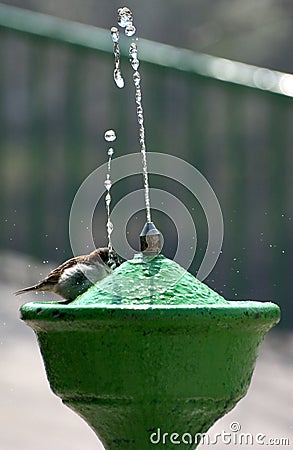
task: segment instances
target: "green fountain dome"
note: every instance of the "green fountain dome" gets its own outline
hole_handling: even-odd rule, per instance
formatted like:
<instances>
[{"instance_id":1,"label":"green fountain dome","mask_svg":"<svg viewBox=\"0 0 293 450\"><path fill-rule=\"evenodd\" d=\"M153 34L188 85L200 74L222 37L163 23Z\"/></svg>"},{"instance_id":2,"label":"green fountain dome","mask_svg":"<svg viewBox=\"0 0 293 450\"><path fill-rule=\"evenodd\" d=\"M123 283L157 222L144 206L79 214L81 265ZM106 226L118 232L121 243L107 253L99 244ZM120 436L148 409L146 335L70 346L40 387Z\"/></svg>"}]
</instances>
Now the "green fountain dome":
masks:
<instances>
[{"instance_id":1,"label":"green fountain dome","mask_svg":"<svg viewBox=\"0 0 293 450\"><path fill-rule=\"evenodd\" d=\"M135 255L133 259L125 262L108 277L104 279L78 297L74 302L75 305L167 305L189 305L224 304L228 303L225 299L206 285L198 280L190 273L175 262L162 255L150 256L145 256L140 253Z\"/></svg>"},{"instance_id":2,"label":"green fountain dome","mask_svg":"<svg viewBox=\"0 0 293 450\"><path fill-rule=\"evenodd\" d=\"M57 302L39 302L27 303L21 307L21 315L34 329L40 329L50 323L58 328L61 321L71 327L76 320L81 328L87 327L88 321L133 318L144 321L152 317L162 323L164 319L172 315L179 321L194 321L205 322L207 326L215 321L219 323L238 323L240 327L243 320L250 323L250 327L260 326L261 322L266 323L275 323L279 321L280 311L278 306L270 302L242 301L229 301L200 281L194 276L178 264L162 255L148 256L138 252L133 259L125 262L110 275L93 286L69 304Z\"/></svg>"}]
</instances>

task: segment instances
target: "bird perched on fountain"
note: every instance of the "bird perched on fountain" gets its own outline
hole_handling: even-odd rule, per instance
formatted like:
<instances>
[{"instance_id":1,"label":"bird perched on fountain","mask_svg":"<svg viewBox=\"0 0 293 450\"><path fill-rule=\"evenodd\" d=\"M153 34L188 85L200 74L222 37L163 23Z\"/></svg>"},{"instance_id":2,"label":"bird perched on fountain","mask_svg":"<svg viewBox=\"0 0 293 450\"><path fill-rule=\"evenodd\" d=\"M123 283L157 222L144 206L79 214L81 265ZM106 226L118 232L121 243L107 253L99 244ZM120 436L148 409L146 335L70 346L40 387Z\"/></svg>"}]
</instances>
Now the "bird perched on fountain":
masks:
<instances>
[{"instance_id":1,"label":"bird perched on fountain","mask_svg":"<svg viewBox=\"0 0 293 450\"><path fill-rule=\"evenodd\" d=\"M48 276L37 284L20 290L14 293L17 295L33 291L37 292L42 291L49 291L57 294L65 299L65 303L69 303L87 290L91 286L104 278L112 272L117 267L121 264L118 255L113 250L111 251L107 248L99 248L87 255L78 256L68 260L49 273Z\"/></svg>"}]
</instances>

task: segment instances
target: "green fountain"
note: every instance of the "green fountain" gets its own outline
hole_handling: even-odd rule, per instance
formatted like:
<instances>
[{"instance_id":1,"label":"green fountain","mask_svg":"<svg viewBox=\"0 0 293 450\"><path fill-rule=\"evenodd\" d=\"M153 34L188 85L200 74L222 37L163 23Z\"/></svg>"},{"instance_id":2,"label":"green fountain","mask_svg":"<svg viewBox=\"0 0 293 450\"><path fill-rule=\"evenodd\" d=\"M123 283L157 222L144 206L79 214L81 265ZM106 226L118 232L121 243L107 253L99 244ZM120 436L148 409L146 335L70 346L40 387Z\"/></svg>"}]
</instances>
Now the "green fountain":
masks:
<instances>
[{"instance_id":1,"label":"green fountain","mask_svg":"<svg viewBox=\"0 0 293 450\"><path fill-rule=\"evenodd\" d=\"M161 255L154 256L138 254L132 260L124 263L109 276L68 305L53 303L27 303L21 309L22 318L36 332L52 390L62 399L64 403L83 417L94 430L107 450L122 449L129 450L161 448L195 448L197 441L196 434L206 432L216 420L232 409L239 400L246 394L251 378L260 344L268 330L279 321L279 307L271 303L248 301L227 301L174 262Z\"/></svg>"},{"instance_id":2,"label":"green fountain","mask_svg":"<svg viewBox=\"0 0 293 450\"><path fill-rule=\"evenodd\" d=\"M130 44L143 166L147 222L140 237L141 251L131 260L125 262L110 275L89 289L69 304L34 302L21 306L21 317L36 333L44 361L48 379L53 392L69 407L83 417L96 433L106 450L133 450L193 448L200 442L199 433L205 433L215 421L231 410L246 393L249 386L260 345L267 331L279 321L280 311L276 304L251 301L227 301L176 263L161 255L161 236L151 220L141 99L141 93L136 44ZM114 44L115 62L114 79L119 88L124 84L120 68L118 42L118 30L114 27L111 31ZM121 8L119 23L130 36L135 32L128 9ZM111 183L107 176L108 239L110 244L111 223L109 217L110 196L109 191Z\"/></svg>"}]
</instances>

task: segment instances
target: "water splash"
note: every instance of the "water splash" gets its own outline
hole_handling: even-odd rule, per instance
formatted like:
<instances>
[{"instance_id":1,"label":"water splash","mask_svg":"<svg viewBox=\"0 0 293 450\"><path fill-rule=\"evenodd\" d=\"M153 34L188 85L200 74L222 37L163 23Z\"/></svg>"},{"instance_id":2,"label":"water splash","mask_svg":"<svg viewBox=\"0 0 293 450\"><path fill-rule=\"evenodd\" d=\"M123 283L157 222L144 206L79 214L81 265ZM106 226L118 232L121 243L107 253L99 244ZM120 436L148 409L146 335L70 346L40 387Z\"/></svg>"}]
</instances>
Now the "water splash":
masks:
<instances>
[{"instance_id":1,"label":"water splash","mask_svg":"<svg viewBox=\"0 0 293 450\"><path fill-rule=\"evenodd\" d=\"M142 164L144 185L145 201L147 222L151 223L151 214L150 199L148 175L146 145L145 138L144 115L142 102L141 79L139 71L138 71L140 63L138 56L138 50L136 42L131 42L129 50L130 63L133 70L133 81L135 89L135 100L136 104L137 120L139 127L139 141L142 158ZM119 33L118 29L112 26L111 31L112 38L114 45L114 56L115 60L114 77L115 82L118 87L124 87L124 80L121 73L120 62ZM133 15L130 9L126 7L118 8L118 25L124 29L126 36L131 37L135 35L136 29L133 23Z\"/></svg>"},{"instance_id":2,"label":"water splash","mask_svg":"<svg viewBox=\"0 0 293 450\"><path fill-rule=\"evenodd\" d=\"M111 221L110 216L110 211L111 197L110 190L112 186L111 175L111 164L112 158L114 154L114 150L111 146L107 151L108 158L106 179L104 182L104 186L107 192L105 197L105 201L107 216L107 221L106 225L108 241L108 247L110 259L113 252L113 247L111 237L112 232L114 227ZM116 134L114 130L107 130L104 135L106 142L112 142L116 140Z\"/></svg>"}]
</instances>

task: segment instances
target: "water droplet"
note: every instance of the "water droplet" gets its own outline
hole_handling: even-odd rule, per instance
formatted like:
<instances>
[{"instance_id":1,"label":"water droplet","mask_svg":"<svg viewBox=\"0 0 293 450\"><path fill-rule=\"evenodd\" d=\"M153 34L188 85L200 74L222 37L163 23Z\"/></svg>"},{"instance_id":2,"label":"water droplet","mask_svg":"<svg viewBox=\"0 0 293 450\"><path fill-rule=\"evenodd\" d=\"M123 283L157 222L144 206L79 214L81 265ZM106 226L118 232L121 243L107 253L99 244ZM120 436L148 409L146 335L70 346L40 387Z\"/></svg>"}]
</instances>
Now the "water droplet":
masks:
<instances>
[{"instance_id":1,"label":"water droplet","mask_svg":"<svg viewBox=\"0 0 293 450\"><path fill-rule=\"evenodd\" d=\"M136 30L135 26L131 24L131 25L126 26L125 31L125 35L129 37L133 36L135 34Z\"/></svg>"},{"instance_id":2,"label":"water droplet","mask_svg":"<svg viewBox=\"0 0 293 450\"><path fill-rule=\"evenodd\" d=\"M114 228L113 223L109 220L107 223L107 230L109 236L113 231Z\"/></svg>"},{"instance_id":3,"label":"water droplet","mask_svg":"<svg viewBox=\"0 0 293 450\"><path fill-rule=\"evenodd\" d=\"M112 183L110 179L106 179L108 180L105 180L104 184L105 188L109 191L112 185Z\"/></svg>"},{"instance_id":4,"label":"water droplet","mask_svg":"<svg viewBox=\"0 0 293 450\"><path fill-rule=\"evenodd\" d=\"M116 135L115 131L111 129L112 130L107 130L104 135L105 140L109 142L112 142L116 140Z\"/></svg>"},{"instance_id":5,"label":"water droplet","mask_svg":"<svg viewBox=\"0 0 293 450\"><path fill-rule=\"evenodd\" d=\"M111 30L112 41L115 43L119 41L119 32L117 28L116 27L112 27Z\"/></svg>"},{"instance_id":6,"label":"water droplet","mask_svg":"<svg viewBox=\"0 0 293 450\"><path fill-rule=\"evenodd\" d=\"M137 59L138 53L137 47L136 43L131 43L129 51L129 56L133 58L133 59Z\"/></svg>"},{"instance_id":7,"label":"water droplet","mask_svg":"<svg viewBox=\"0 0 293 450\"><path fill-rule=\"evenodd\" d=\"M137 59L131 59L131 65L134 70L135 70L136 72L139 67L139 60Z\"/></svg>"},{"instance_id":8,"label":"water droplet","mask_svg":"<svg viewBox=\"0 0 293 450\"><path fill-rule=\"evenodd\" d=\"M140 104L137 108L137 120L140 125L144 124L143 123L143 110L141 105ZM141 137L144 138L144 136Z\"/></svg>"},{"instance_id":9,"label":"water droplet","mask_svg":"<svg viewBox=\"0 0 293 450\"><path fill-rule=\"evenodd\" d=\"M120 60L120 50L119 45L118 43L114 43L114 56L116 64L118 64L117 68L118 66L119 68Z\"/></svg>"},{"instance_id":10,"label":"water droplet","mask_svg":"<svg viewBox=\"0 0 293 450\"><path fill-rule=\"evenodd\" d=\"M142 125L144 121L143 113L143 109L140 103L137 108L137 119L139 124ZM142 137L144 138L144 133Z\"/></svg>"},{"instance_id":11,"label":"water droplet","mask_svg":"<svg viewBox=\"0 0 293 450\"><path fill-rule=\"evenodd\" d=\"M120 70L119 68L115 68L114 71L114 80L118 88L123 88L125 83Z\"/></svg>"},{"instance_id":12,"label":"water droplet","mask_svg":"<svg viewBox=\"0 0 293 450\"><path fill-rule=\"evenodd\" d=\"M143 114L143 109L141 104L137 106L137 114Z\"/></svg>"},{"instance_id":13,"label":"water droplet","mask_svg":"<svg viewBox=\"0 0 293 450\"><path fill-rule=\"evenodd\" d=\"M114 153L114 149L113 148L109 148L108 151L108 156L112 157Z\"/></svg>"},{"instance_id":14,"label":"water droplet","mask_svg":"<svg viewBox=\"0 0 293 450\"><path fill-rule=\"evenodd\" d=\"M136 89L135 96L136 103L139 103L140 105L142 98L142 94L140 89Z\"/></svg>"},{"instance_id":15,"label":"water droplet","mask_svg":"<svg viewBox=\"0 0 293 450\"><path fill-rule=\"evenodd\" d=\"M133 80L136 87L139 87L140 85L140 75L138 71L137 71L135 72L134 72L133 76Z\"/></svg>"},{"instance_id":16,"label":"water droplet","mask_svg":"<svg viewBox=\"0 0 293 450\"><path fill-rule=\"evenodd\" d=\"M118 24L123 28L132 25L133 19L132 12L127 7L123 7L118 9Z\"/></svg>"},{"instance_id":17,"label":"water droplet","mask_svg":"<svg viewBox=\"0 0 293 450\"><path fill-rule=\"evenodd\" d=\"M107 206L110 206L111 200L111 195L108 193L110 192L108 192L105 198L105 202Z\"/></svg>"}]
</instances>

